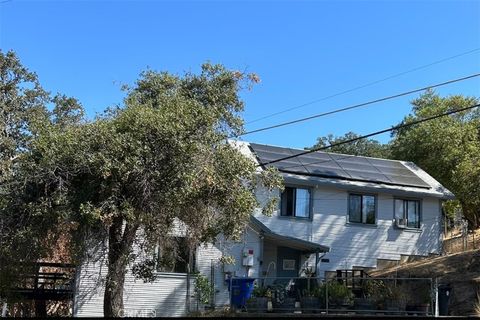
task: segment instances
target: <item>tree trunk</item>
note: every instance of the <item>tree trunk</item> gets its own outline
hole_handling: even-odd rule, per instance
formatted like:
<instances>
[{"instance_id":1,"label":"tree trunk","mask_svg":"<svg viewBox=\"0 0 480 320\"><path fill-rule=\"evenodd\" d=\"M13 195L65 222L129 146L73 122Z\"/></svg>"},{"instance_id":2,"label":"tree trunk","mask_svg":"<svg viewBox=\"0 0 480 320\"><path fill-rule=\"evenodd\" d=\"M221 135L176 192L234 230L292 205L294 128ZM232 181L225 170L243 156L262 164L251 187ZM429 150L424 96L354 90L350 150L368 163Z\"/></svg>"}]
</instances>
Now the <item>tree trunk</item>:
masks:
<instances>
[{"instance_id":1,"label":"tree trunk","mask_svg":"<svg viewBox=\"0 0 480 320\"><path fill-rule=\"evenodd\" d=\"M119 217L114 218L113 222L109 229L108 260L108 269L105 288L104 299L104 317L124 317L123 294L125 277L128 260L138 226L127 223L123 232L122 231L123 218Z\"/></svg>"}]
</instances>

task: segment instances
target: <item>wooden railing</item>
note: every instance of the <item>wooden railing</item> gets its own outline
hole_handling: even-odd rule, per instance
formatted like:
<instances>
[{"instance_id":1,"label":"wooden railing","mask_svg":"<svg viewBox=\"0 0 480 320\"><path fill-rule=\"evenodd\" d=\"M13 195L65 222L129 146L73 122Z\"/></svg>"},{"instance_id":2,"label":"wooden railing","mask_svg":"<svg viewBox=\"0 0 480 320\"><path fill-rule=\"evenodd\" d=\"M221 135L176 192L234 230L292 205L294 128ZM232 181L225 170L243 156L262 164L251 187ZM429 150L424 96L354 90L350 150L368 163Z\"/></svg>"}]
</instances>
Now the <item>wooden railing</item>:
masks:
<instances>
[{"instance_id":1,"label":"wooden railing","mask_svg":"<svg viewBox=\"0 0 480 320\"><path fill-rule=\"evenodd\" d=\"M33 272L19 275L19 280L14 288L11 289L12 293L20 295L25 299L44 300L62 300L71 299L73 295L75 275L75 266L70 264L48 263L41 262L39 263L35 263L31 269Z\"/></svg>"}]
</instances>

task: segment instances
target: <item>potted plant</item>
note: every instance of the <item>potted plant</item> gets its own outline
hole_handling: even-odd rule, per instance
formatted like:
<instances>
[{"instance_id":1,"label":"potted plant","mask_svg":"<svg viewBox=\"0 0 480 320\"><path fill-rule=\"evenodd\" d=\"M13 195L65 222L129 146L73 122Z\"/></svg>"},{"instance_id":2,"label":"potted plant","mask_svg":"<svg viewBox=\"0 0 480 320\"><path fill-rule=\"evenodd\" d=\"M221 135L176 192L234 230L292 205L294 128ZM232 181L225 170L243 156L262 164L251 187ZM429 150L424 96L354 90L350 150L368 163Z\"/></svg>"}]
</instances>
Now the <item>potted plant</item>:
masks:
<instances>
[{"instance_id":1,"label":"potted plant","mask_svg":"<svg viewBox=\"0 0 480 320\"><path fill-rule=\"evenodd\" d=\"M328 298L329 304L331 304L331 307L337 309L341 309L349 307L352 304L354 295L345 285L336 281L332 281L327 284Z\"/></svg>"},{"instance_id":2,"label":"potted plant","mask_svg":"<svg viewBox=\"0 0 480 320\"><path fill-rule=\"evenodd\" d=\"M294 312L296 299L289 294L284 285L278 284L280 285L276 285L272 293L272 303L274 312L283 313Z\"/></svg>"},{"instance_id":3,"label":"potted plant","mask_svg":"<svg viewBox=\"0 0 480 320\"><path fill-rule=\"evenodd\" d=\"M359 313L370 313L370 310L374 310L378 308L383 310L384 289L384 285L383 281L374 279L365 279L362 285L362 297L354 300L354 310L360 310Z\"/></svg>"},{"instance_id":4,"label":"potted plant","mask_svg":"<svg viewBox=\"0 0 480 320\"><path fill-rule=\"evenodd\" d=\"M430 307L431 297L430 287L424 284L420 283L411 287L409 293L409 298L406 305L406 310L408 314L427 315L429 311Z\"/></svg>"},{"instance_id":5,"label":"potted plant","mask_svg":"<svg viewBox=\"0 0 480 320\"><path fill-rule=\"evenodd\" d=\"M376 305L378 310L382 310L386 312L386 314L393 315L397 315L401 314L401 311L405 310L406 297L403 286L399 285L392 281L387 282L384 280L377 280L375 279L367 282L365 288L365 292L371 299Z\"/></svg>"},{"instance_id":6,"label":"potted plant","mask_svg":"<svg viewBox=\"0 0 480 320\"><path fill-rule=\"evenodd\" d=\"M258 286L258 284L255 284L252 294L252 297L247 300L246 305L247 312L256 312L263 313L268 311L268 301L272 298L272 294L269 288L262 286Z\"/></svg>"},{"instance_id":7,"label":"potted plant","mask_svg":"<svg viewBox=\"0 0 480 320\"><path fill-rule=\"evenodd\" d=\"M325 298L324 291L325 289L321 286L317 286L309 290L307 289L303 290L301 295L300 302L302 309L302 313L316 313L324 306Z\"/></svg>"},{"instance_id":8,"label":"potted plant","mask_svg":"<svg viewBox=\"0 0 480 320\"><path fill-rule=\"evenodd\" d=\"M398 315L405 311L407 297L405 292L405 288L401 285L396 285L395 283L391 283L387 288L385 296L385 301L384 308L387 312L387 314Z\"/></svg>"}]
</instances>

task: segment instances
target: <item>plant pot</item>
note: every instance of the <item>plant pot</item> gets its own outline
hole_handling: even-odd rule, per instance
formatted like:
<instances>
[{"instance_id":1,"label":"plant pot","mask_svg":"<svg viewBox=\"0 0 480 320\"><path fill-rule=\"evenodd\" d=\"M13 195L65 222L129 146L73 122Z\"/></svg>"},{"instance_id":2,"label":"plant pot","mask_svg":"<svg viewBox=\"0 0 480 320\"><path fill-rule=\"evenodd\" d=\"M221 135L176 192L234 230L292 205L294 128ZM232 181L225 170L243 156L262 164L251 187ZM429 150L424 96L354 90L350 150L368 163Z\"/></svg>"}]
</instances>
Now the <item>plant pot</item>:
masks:
<instances>
[{"instance_id":1,"label":"plant pot","mask_svg":"<svg viewBox=\"0 0 480 320\"><path fill-rule=\"evenodd\" d=\"M417 312L419 312L420 315L427 315L429 311L430 307L430 305L429 303L425 303L423 304L419 304L415 305L415 308Z\"/></svg>"},{"instance_id":2,"label":"plant pot","mask_svg":"<svg viewBox=\"0 0 480 320\"><path fill-rule=\"evenodd\" d=\"M346 309L350 307L351 306L350 301L348 298L331 298L329 304L329 308L336 309Z\"/></svg>"},{"instance_id":3,"label":"plant pot","mask_svg":"<svg viewBox=\"0 0 480 320\"><path fill-rule=\"evenodd\" d=\"M369 314L373 313L370 311L376 310L372 301L367 299L355 299L354 302L354 310L355 310L360 314Z\"/></svg>"},{"instance_id":4,"label":"plant pot","mask_svg":"<svg viewBox=\"0 0 480 320\"><path fill-rule=\"evenodd\" d=\"M397 300L391 299L387 299L381 309L386 311L385 313L388 315L401 315L405 309L405 303Z\"/></svg>"},{"instance_id":5,"label":"plant pot","mask_svg":"<svg viewBox=\"0 0 480 320\"><path fill-rule=\"evenodd\" d=\"M268 300L270 300L266 297L254 297L247 300L246 307L247 312L258 313L266 313L268 310Z\"/></svg>"},{"instance_id":6,"label":"plant pot","mask_svg":"<svg viewBox=\"0 0 480 320\"><path fill-rule=\"evenodd\" d=\"M295 302L296 302L295 298L285 298L282 303L275 300L273 302L273 306L274 312L279 313L290 313L294 311L295 309Z\"/></svg>"},{"instance_id":7,"label":"plant pot","mask_svg":"<svg viewBox=\"0 0 480 320\"><path fill-rule=\"evenodd\" d=\"M319 298L315 297L302 297L300 300L301 307L302 309L302 313L306 314L317 313L321 307L320 301Z\"/></svg>"}]
</instances>

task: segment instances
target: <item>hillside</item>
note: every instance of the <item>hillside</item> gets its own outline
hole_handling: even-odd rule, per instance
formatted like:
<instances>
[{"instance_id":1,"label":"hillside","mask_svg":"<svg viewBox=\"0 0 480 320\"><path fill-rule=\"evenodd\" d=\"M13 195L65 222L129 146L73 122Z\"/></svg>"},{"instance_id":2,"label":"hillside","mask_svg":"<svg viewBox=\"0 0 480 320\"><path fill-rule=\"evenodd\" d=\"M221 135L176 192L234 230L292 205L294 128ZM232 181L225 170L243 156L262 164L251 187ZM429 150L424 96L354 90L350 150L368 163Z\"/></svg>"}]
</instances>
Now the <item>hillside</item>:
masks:
<instances>
[{"instance_id":1,"label":"hillside","mask_svg":"<svg viewBox=\"0 0 480 320\"><path fill-rule=\"evenodd\" d=\"M480 250L477 249L445 256L437 257L405 264L392 268L375 271L370 273L374 277L387 277L396 275L399 277L437 277L440 284L449 284L453 289L449 305L449 315L470 315L477 314L475 310L475 305L479 302L477 296L480 292Z\"/></svg>"}]
</instances>

